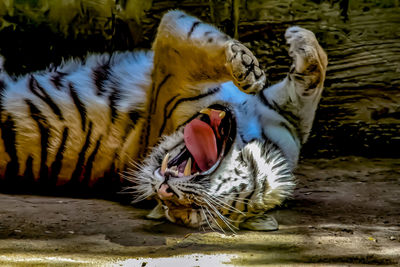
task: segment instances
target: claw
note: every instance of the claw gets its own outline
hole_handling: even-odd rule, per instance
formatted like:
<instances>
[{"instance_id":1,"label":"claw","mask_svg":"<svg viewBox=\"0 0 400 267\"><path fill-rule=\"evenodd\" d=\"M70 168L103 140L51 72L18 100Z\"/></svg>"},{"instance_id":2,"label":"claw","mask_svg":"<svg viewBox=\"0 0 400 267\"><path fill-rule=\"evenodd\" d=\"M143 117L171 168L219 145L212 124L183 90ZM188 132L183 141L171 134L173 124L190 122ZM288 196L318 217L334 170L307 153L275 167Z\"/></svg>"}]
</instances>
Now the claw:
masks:
<instances>
[{"instance_id":1,"label":"claw","mask_svg":"<svg viewBox=\"0 0 400 267\"><path fill-rule=\"evenodd\" d=\"M189 158L186 164L184 172L184 176L188 176L191 175L191 169L192 161L190 157Z\"/></svg>"},{"instance_id":2,"label":"claw","mask_svg":"<svg viewBox=\"0 0 400 267\"><path fill-rule=\"evenodd\" d=\"M161 174L164 174L167 168L168 161L169 157L169 153L167 153L164 158L162 162L161 169Z\"/></svg>"}]
</instances>

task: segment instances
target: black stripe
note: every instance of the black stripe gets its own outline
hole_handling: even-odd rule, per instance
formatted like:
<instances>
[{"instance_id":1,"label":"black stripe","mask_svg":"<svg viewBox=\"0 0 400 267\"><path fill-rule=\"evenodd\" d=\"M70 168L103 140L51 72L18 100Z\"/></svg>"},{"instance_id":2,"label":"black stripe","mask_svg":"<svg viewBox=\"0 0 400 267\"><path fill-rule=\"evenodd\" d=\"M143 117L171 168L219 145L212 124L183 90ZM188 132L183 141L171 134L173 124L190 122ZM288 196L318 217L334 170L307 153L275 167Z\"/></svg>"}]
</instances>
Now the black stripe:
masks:
<instances>
[{"instance_id":1,"label":"black stripe","mask_svg":"<svg viewBox=\"0 0 400 267\"><path fill-rule=\"evenodd\" d=\"M50 168L51 175L50 180L51 185L55 185L57 184L58 176L61 170L62 166L63 154L65 150L67 138L68 138L69 131L68 127L64 127L64 129L62 135L62 139L59 147L57 151L55 159Z\"/></svg>"},{"instance_id":2,"label":"black stripe","mask_svg":"<svg viewBox=\"0 0 400 267\"><path fill-rule=\"evenodd\" d=\"M49 135L50 135L48 122L40 110L29 100L25 99L25 101L29 108L30 115L35 122L36 122L39 129L41 140L41 157L40 168L39 181L46 183L47 183L48 173L48 168L46 164L47 160L47 156L48 152L47 153Z\"/></svg>"},{"instance_id":3,"label":"black stripe","mask_svg":"<svg viewBox=\"0 0 400 267\"><path fill-rule=\"evenodd\" d=\"M110 65L107 63L104 64L99 66L93 70L93 75L94 83L96 87L97 91L97 95L100 96L104 94L105 90L105 89L104 85L107 80L110 73L109 71L110 69Z\"/></svg>"},{"instance_id":4,"label":"black stripe","mask_svg":"<svg viewBox=\"0 0 400 267\"><path fill-rule=\"evenodd\" d=\"M170 104L179 96L181 95L179 94L176 95L167 101L164 107L164 108L163 112L164 116L165 117L167 113L167 110Z\"/></svg>"},{"instance_id":5,"label":"black stripe","mask_svg":"<svg viewBox=\"0 0 400 267\"><path fill-rule=\"evenodd\" d=\"M156 106L157 108L157 103L159 95L160 90L161 88L167 81L167 80L173 75L170 74L166 75L158 86L157 85L156 93L155 97L152 103L151 104L151 113L154 114L155 112Z\"/></svg>"},{"instance_id":6,"label":"black stripe","mask_svg":"<svg viewBox=\"0 0 400 267\"><path fill-rule=\"evenodd\" d=\"M157 102L159 92L162 86L171 76L171 74L167 74L159 85L156 93L155 100L148 104L149 106L148 112L146 120L146 123L142 128L139 144L141 148L139 155L141 155L141 157L143 157L147 154L149 141L150 131L150 123L153 109L155 110ZM152 92L154 92L154 82L153 85Z\"/></svg>"},{"instance_id":7,"label":"black stripe","mask_svg":"<svg viewBox=\"0 0 400 267\"><path fill-rule=\"evenodd\" d=\"M85 105L83 104L79 98L77 92L71 82L69 85L70 93L70 94L77 109L80 115L81 119L81 121L82 131L86 131L86 115L87 113Z\"/></svg>"},{"instance_id":8,"label":"black stripe","mask_svg":"<svg viewBox=\"0 0 400 267\"><path fill-rule=\"evenodd\" d=\"M15 179L18 173L19 168L19 164L17 154L16 143L16 139L15 124L11 116L9 114L7 118L3 123L0 124L1 130L1 137L2 137L6 153L10 156L10 160L7 164L5 173L5 177L7 180L11 180Z\"/></svg>"},{"instance_id":9,"label":"black stripe","mask_svg":"<svg viewBox=\"0 0 400 267\"><path fill-rule=\"evenodd\" d=\"M172 114L179 104L186 102L195 101L203 98L213 94L219 91L220 89L219 87L215 87L206 93L192 97L184 98L179 99L174 105L171 109L169 113L165 116L164 117L163 123L161 127L159 132L159 136L161 136L166 126L167 121L172 115Z\"/></svg>"},{"instance_id":10,"label":"black stripe","mask_svg":"<svg viewBox=\"0 0 400 267\"><path fill-rule=\"evenodd\" d=\"M293 140L296 144L296 137L299 138L301 137L300 133L297 129L298 128L293 127L290 127L287 123L283 122L281 122L280 125L281 126L287 130L291 135L293 139ZM295 124L294 126L296 126ZM294 129L292 128L296 128Z\"/></svg>"},{"instance_id":11,"label":"black stripe","mask_svg":"<svg viewBox=\"0 0 400 267\"><path fill-rule=\"evenodd\" d=\"M139 144L142 146L141 153L140 152L139 156L142 157L146 156L149 148L148 149L149 140L150 128L150 124L151 114L149 113L146 120L146 127L143 127L141 132L141 136ZM144 142L143 140L144 137Z\"/></svg>"},{"instance_id":12,"label":"black stripe","mask_svg":"<svg viewBox=\"0 0 400 267\"><path fill-rule=\"evenodd\" d=\"M0 80L0 93L4 90L6 86L5 85L4 81L2 80Z\"/></svg>"},{"instance_id":13,"label":"black stripe","mask_svg":"<svg viewBox=\"0 0 400 267\"><path fill-rule=\"evenodd\" d=\"M90 141L92 130L92 123L93 122L89 121L89 126L85 141L78 156L78 160L75 168L71 176L71 180L68 183L72 188L78 185L80 181L80 177L81 177L84 166L84 164L86 152L90 145Z\"/></svg>"},{"instance_id":14,"label":"black stripe","mask_svg":"<svg viewBox=\"0 0 400 267\"><path fill-rule=\"evenodd\" d=\"M134 125L130 124L132 123L127 123L125 126L123 133L120 137L121 142L120 143L119 148L115 151L114 152L114 159L118 154L117 150L121 150L124 144L126 138L134 128Z\"/></svg>"},{"instance_id":15,"label":"black stripe","mask_svg":"<svg viewBox=\"0 0 400 267\"><path fill-rule=\"evenodd\" d=\"M113 124L117 116L117 103L121 98L120 91L116 84L112 89L112 93L109 96L110 114L111 121Z\"/></svg>"},{"instance_id":16,"label":"black stripe","mask_svg":"<svg viewBox=\"0 0 400 267\"><path fill-rule=\"evenodd\" d=\"M264 93L263 89L258 95L258 96L264 105L265 105L272 110L276 110L275 109L271 104L266 98L264 94Z\"/></svg>"},{"instance_id":17,"label":"black stripe","mask_svg":"<svg viewBox=\"0 0 400 267\"><path fill-rule=\"evenodd\" d=\"M133 110L129 111L128 115L131 121L131 123L127 122L124 130L122 136L121 134L120 140L122 140L122 144L120 145L123 145L123 141L124 143L126 137L132 129L134 129L138 121L138 120L142 118L142 111L137 109L131 109Z\"/></svg>"},{"instance_id":18,"label":"black stripe","mask_svg":"<svg viewBox=\"0 0 400 267\"><path fill-rule=\"evenodd\" d=\"M134 129L138 121L138 120L142 118L142 111L138 109L133 109L127 113L131 121L131 123L127 122L124 130L123 133L120 138L122 141L121 145L123 145L123 141L124 142L126 137L130 132L133 128ZM139 142L141 141L140 139Z\"/></svg>"},{"instance_id":19,"label":"black stripe","mask_svg":"<svg viewBox=\"0 0 400 267\"><path fill-rule=\"evenodd\" d=\"M84 177L82 181L82 186L84 187L88 187L90 181L93 165L95 158L97 153L103 136L100 136L96 143L94 150L92 152L88 158L85 169Z\"/></svg>"},{"instance_id":20,"label":"black stripe","mask_svg":"<svg viewBox=\"0 0 400 267\"><path fill-rule=\"evenodd\" d=\"M295 124L293 125L297 125L300 120L300 119L297 115L293 114L293 112L285 110L284 107L280 107L277 103L273 101L275 108L276 111L281 115L286 118L289 122Z\"/></svg>"},{"instance_id":21,"label":"black stripe","mask_svg":"<svg viewBox=\"0 0 400 267\"><path fill-rule=\"evenodd\" d=\"M1 95L6 87L6 85L4 81L2 80L0 80L0 93Z\"/></svg>"},{"instance_id":22,"label":"black stripe","mask_svg":"<svg viewBox=\"0 0 400 267\"><path fill-rule=\"evenodd\" d=\"M31 155L27 158L25 165L24 178L24 187L28 188L26 189L33 189L28 187L31 186L34 184L35 180L34 181L33 166L33 159Z\"/></svg>"},{"instance_id":23,"label":"black stripe","mask_svg":"<svg viewBox=\"0 0 400 267\"><path fill-rule=\"evenodd\" d=\"M153 109L155 110L159 92L161 87L171 76L171 74L169 74L165 76L163 80L159 85L157 89L155 100L153 102L149 103L149 109L146 120L146 124L145 127L143 126L141 133L139 144L140 146L141 144L141 149L139 155L141 155L141 157L143 157L147 154L148 150L150 131L150 123ZM154 92L154 83L153 85L152 92Z\"/></svg>"},{"instance_id":24,"label":"black stripe","mask_svg":"<svg viewBox=\"0 0 400 267\"><path fill-rule=\"evenodd\" d=\"M62 84L62 79L68 74L59 71L55 71L57 72L50 78L51 83L52 82L54 86L57 90L61 90L63 85Z\"/></svg>"},{"instance_id":25,"label":"black stripe","mask_svg":"<svg viewBox=\"0 0 400 267\"><path fill-rule=\"evenodd\" d=\"M193 23L191 28L189 32L188 33L188 38L190 38L196 27L197 28L201 22L197 21Z\"/></svg>"},{"instance_id":26,"label":"black stripe","mask_svg":"<svg viewBox=\"0 0 400 267\"><path fill-rule=\"evenodd\" d=\"M251 174L251 178L252 176L255 183L256 182L258 175L258 173L259 167L263 167L261 166L259 166L255 160L253 155L252 154L250 159L249 157L249 163L251 164L250 168L252 172ZM267 146L271 145L272 146L277 149L277 146L273 143L269 141L266 141L261 148L261 153L263 156L263 157L268 159L266 154L267 152ZM265 182L261 183L261 187L259 190L259 191L261 194L265 192L266 192L266 187L269 186L267 187L271 186L266 182L267 177L264 177L264 181ZM262 136L264 140L270 140L264 135L266 134L262 133ZM256 183L254 184L258 185L258 183ZM266 163L271 163L269 162L268 162Z\"/></svg>"},{"instance_id":27,"label":"black stripe","mask_svg":"<svg viewBox=\"0 0 400 267\"><path fill-rule=\"evenodd\" d=\"M128 115L134 127L136 125L138 121L142 116L142 111L137 109L133 109L129 111Z\"/></svg>"},{"instance_id":28,"label":"black stripe","mask_svg":"<svg viewBox=\"0 0 400 267\"><path fill-rule=\"evenodd\" d=\"M164 116L167 112L167 110L170 104L179 96L181 95L179 94L176 95L166 102L166 105L164 107Z\"/></svg>"},{"instance_id":29,"label":"black stripe","mask_svg":"<svg viewBox=\"0 0 400 267\"><path fill-rule=\"evenodd\" d=\"M53 113L57 115L60 120L64 120L63 116L60 109L59 108L45 90L31 74L29 81L29 88L32 93L46 103L50 108L53 112Z\"/></svg>"},{"instance_id":30,"label":"black stripe","mask_svg":"<svg viewBox=\"0 0 400 267\"><path fill-rule=\"evenodd\" d=\"M219 179L220 181L219 185L217 187L215 192L218 193L223 184L224 184L221 179ZM219 178L221 178L220 176Z\"/></svg>"},{"instance_id":31,"label":"black stripe","mask_svg":"<svg viewBox=\"0 0 400 267\"><path fill-rule=\"evenodd\" d=\"M230 206L234 208L238 208L236 207L237 201L237 200L240 196L240 192L239 194L236 188L232 188L234 189L230 192L233 193L235 193L235 198L234 196L233 201Z\"/></svg>"},{"instance_id":32,"label":"black stripe","mask_svg":"<svg viewBox=\"0 0 400 267\"><path fill-rule=\"evenodd\" d=\"M276 107L276 109L275 110L291 124L294 128L298 138L302 138L302 134L299 127L300 127L300 118L292 112L284 109L286 107L279 107L277 103L273 102ZM292 131L291 132L292 134Z\"/></svg>"},{"instance_id":33,"label":"black stripe","mask_svg":"<svg viewBox=\"0 0 400 267\"><path fill-rule=\"evenodd\" d=\"M243 212L248 212L249 201L251 201L251 199L255 192L256 188L256 176L252 175L253 176L249 176L251 177L253 181L252 182L253 185L251 193L247 196L245 198L244 204L244 208Z\"/></svg>"},{"instance_id":34,"label":"black stripe","mask_svg":"<svg viewBox=\"0 0 400 267\"><path fill-rule=\"evenodd\" d=\"M280 108L278 104L273 101L273 104L269 103L264 94L262 90L258 95L258 96L263 103L265 105L269 108L275 111L280 115L286 119L289 123L293 125L297 134L295 135L288 125L284 124L280 125L282 126L288 130L293 136L301 137L301 134L298 128L299 127L298 123L299 125L300 118L291 112L289 111L284 110Z\"/></svg>"}]
</instances>

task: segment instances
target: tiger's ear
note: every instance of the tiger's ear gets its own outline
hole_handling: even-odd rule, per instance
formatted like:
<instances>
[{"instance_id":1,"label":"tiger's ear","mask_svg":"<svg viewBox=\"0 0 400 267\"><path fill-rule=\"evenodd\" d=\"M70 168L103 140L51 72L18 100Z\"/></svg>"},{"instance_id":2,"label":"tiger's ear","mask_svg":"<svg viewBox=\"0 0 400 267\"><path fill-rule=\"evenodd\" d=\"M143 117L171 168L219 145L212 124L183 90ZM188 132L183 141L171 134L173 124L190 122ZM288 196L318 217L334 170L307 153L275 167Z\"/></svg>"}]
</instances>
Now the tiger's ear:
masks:
<instances>
[{"instance_id":1,"label":"tiger's ear","mask_svg":"<svg viewBox=\"0 0 400 267\"><path fill-rule=\"evenodd\" d=\"M151 219L158 220L156 219L161 219L165 217L165 212L163 208L161 203L159 203L146 217L146 218Z\"/></svg>"},{"instance_id":2,"label":"tiger's ear","mask_svg":"<svg viewBox=\"0 0 400 267\"><path fill-rule=\"evenodd\" d=\"M247 220L243 222L239 225L240 229L244 229L262 231L274 231L279 229L279 225L275 218L271 215L264 214L254 217L252 217Z\"/></svg>"}]
</instances>

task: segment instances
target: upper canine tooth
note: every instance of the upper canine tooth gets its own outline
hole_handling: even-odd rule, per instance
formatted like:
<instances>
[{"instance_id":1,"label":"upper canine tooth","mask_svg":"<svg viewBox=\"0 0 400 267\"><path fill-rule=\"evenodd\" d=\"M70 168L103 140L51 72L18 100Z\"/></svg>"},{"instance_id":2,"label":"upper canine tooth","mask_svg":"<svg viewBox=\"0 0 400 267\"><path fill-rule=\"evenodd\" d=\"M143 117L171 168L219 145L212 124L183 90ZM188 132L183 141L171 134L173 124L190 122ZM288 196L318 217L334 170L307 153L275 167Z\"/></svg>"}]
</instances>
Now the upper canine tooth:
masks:
<instances>
[{"instance_id":1,"label":"upper canine tooth","mask_svg":"<svg viewBox=\"0 0 400 267\"><path fill-rule=\"evenodd\" d=\"M186 164L184 172L184 176L188 176L191 175L191 169L192 161L190 157L189 158Z\"/></svg>"},{"instance_id":2,"label":"upper canine tooth","mask_svg":"<svg viewBox=\"0 0 400 267\"><path fill-rule=\"evenodd\" d=\"M226 112L224 111L223 111L219 113L219 117L222 119L226 116Z\"/></svg>"},{"instance_id":3,"label":"upper canine tooth","mask_svg":"<svg viewBox=\"0 0 400 267\"><path fill-rule=\"evenodd\" d=\"M161 174L164 174L167 168L168 161L169 157L169 153L167 153L164 158L162 162L161 169Z\"/></svg>"},{"instance_id":4,"label":"upper canine tooth","mask_svg":"<svg viewBox=\"0 0 400 267\"><path fill-rule=\"evenodd\" d=\"M207 108L205 108L201 110L200 113L209 115L209 117L211 113L211 109Z\"/></svg>"}]
</instances>

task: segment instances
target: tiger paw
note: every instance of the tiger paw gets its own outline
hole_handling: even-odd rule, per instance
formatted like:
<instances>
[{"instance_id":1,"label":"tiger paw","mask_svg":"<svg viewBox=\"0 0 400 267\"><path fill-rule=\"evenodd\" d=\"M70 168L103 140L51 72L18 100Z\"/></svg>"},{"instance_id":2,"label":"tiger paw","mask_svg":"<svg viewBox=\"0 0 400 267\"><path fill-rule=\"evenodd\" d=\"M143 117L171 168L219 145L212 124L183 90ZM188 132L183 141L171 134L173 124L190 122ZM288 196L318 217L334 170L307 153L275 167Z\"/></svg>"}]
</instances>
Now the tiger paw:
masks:
<instances>
[{"instance_id":1,"label":"tiger paw","mask_svg":"<svg viewBox=\"0 0 400 267\"><path fill-rule=\"evenodd\" d=\"M246 93L252 94L256 93L261 90L264 86L266 81L266 77L263 70L260 69L258 60L256 58L249 49L239 42L235 40L228 42L225 52L228 64L228 68L230 69L235 85L239 87L240 90Z\"/></svg>"},{"instance_id":2,"label":"tiger paw","mask_svg":"<svg viewBox=\"0 0 400 267\"><path fill-rule=\"evenodd\" d=\"M286 40L289 45L289 54L293 59L293 64L291 68L291 72L295 72L299 74L309 75L318 74L314 72L319 72L326 69L327 63L327 57L325 53L318 43L318 42L313 32L300 27L295 26L287 29L285 35Z\"/></svg>"},{"instance_id":3,"label":"tiger paw","mask_svg":"<svg viewBox=\"0 0 400 267\"><path fill-rule=\"evenodd\" d=\"M165 217L165 211L161 203L159 203L147 216L146 214L146 218L156 220L160 219Z\"/></svg>"}]
</instances>

